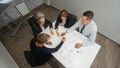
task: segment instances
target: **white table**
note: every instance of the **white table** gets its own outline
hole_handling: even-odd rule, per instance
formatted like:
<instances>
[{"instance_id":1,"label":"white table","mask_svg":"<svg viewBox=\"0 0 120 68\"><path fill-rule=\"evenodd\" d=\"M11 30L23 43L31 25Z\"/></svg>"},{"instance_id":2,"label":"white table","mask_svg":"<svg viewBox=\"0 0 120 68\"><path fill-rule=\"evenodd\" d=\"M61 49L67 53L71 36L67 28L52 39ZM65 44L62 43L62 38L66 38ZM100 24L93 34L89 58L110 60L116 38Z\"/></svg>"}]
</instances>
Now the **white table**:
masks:
<instances>
[{"instance_id":1,"label":"white table","mask_svg":"<svg viewBox=\"0 0 120 68\"><path fill-rule=\"evenodd\" d=\"M100 45L99 45L96 43L92 45L84 47L82 47L78 49L75 48L75 44L79 42L82 42L83 44L89 42L88 38L85 37L85 36L74 30L74 31L71 32L66 34L65 36L66 40L62 46L57 52L51 54L55 57L55 58L67 68L90 68L91 65L98 52L100 49ZM55 48L57 44L61 41L61 37L57 37L56 33L55 35L51 35L49 32L49 31L48 27L47 29L42 32L45 33L46 33L52 36L52 40L51 38L52 43L53 43L55 44L47 47ZM66 31L64 30L67 30L61 27L59 28L60 32Z\"/></svg>"}]
</instances>

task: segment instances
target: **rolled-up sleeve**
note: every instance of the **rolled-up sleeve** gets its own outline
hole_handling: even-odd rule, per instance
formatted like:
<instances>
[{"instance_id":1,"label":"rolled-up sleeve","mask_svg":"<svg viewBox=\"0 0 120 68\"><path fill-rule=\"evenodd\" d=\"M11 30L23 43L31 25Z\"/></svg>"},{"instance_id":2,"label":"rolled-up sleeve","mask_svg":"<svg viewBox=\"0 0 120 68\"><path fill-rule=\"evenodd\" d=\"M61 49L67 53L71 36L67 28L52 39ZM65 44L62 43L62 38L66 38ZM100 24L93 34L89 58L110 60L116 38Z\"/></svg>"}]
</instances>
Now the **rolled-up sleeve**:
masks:
<instances>
[{"instance_id":1,"label":"rolled-up sleeve","mask_svg":"<svg viewBox=\"0 0 120 68\"><path fill-rule=\"evenodd\" d=\"M81 22L76 22L73 26L68 29L67 32L71 32L72 31L78 27L79 27L79 23Z\"/></svg>"},{"instance_id":2,"label":"rolled-up sleeve","mask_svg":"<svg viewBox=\"0 0 120 68\"><path fill-rule=\"evenodd\" d=\"M89 42L83 44L83 46L89 46L95 43L97 32L97 30L93 30L95 31L92 31L88 38L89 40Z\"/></svg>"}]
</instances>

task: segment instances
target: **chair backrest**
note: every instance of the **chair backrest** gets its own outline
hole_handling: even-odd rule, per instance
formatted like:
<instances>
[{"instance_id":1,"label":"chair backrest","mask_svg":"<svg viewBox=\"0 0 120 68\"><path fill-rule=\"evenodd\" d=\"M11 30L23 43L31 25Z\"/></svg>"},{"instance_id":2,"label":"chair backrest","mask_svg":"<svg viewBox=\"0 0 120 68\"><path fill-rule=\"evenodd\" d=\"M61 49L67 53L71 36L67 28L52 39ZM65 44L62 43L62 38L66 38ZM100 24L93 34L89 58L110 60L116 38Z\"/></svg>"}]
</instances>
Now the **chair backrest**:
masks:
<instances>
[{"instance_id":1,"label":"chair backrest","mask_svg":"<svg viewBox=\"0 0 120 68\"><path fill-rule=\"evenodd\" d=\"M74 22L70 25L74 25L77 21L77 16L71 13L69 13L70 17L72 17L72 22Z\"/></svg>"},{"instance_id":2,"label":"chair backrest","mask_svg":"<svg viewBox=\"0 0 120 68\"><path fill-rule=\"evenodd\" d=\"M74 17L72 18L77 20L77 16L71 13L68 14L72 17Z\"/></svg>"},{"instance_id":3,"label":"chair backrest","mask_svg":"<svg viewBox=\"0 0 120 68\"><path fill-rule=\"evenodd\" d=\"M34 16L30 16L27 20L27 21L32 28L32 25L35 24L36 20L35 21Z\"/></svg>"},{"instance_id":4,"label":"chair backrest","mask_svg":"<svg viewBox=\"0 0 120 68\"><path fill-rule=\"evenodd\" d=\"M34 30L36 26L37 26L36 21L34 18L34 16L32 16L28 18L27 21L32 29L33 34L36 39L36 37L35 30Z\"/></svg>"},{"instance_id":5,"label":"chair backrest","mask_svg":"<svg viewBox=\"0 0 120 68\"><path fill-rule=\"evenodd\" d=\"M24 55L26 60L27 60L28 63L31 67L40 66L40 64L34 56L31 51L24 51Z\"/></svg>"}]
</instances>

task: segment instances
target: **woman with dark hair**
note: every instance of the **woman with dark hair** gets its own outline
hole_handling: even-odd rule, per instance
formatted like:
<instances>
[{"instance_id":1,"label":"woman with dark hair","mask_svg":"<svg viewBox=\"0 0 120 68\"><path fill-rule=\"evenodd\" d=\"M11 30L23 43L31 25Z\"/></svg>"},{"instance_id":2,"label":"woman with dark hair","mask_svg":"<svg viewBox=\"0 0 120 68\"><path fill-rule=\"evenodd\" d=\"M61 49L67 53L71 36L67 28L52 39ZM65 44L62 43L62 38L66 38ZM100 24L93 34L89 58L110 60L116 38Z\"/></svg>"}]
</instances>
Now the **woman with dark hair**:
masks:
<instances>
[{"instance_id":1,"label":"woman with dark hair","mask_svg":"<svg viewBox=\"0 0 120 68\"><path fill-rule=\"evenodd\" d=\"M66 25L65 25L67 21L66 21L68 16L68 12L66 10L62 10L60 14L57 19L55 26L55 29L57 29L59 25L62 26L64 26L68 28L70 26Z\"/></svg>"},{"instance_id":2,"label":"woman with dark hair","mask_svg":"<svg viewBox=\"0 0 120 68\"><path fill-rule=\"evenodd\" d=\"M51 53L58 51L58 50L62 45L65 40L65 38L62 38L61 43L60 41L59 46L58 44L56 48L48 48L43 45L48 44L53 44L49 42L51 41L49 41L51 37L47 34L43 33L39 35L38 35L37 39L32 39L30 45L31 50L33 54L38 60L40 64L43 64L49 60L50 57L51 59Z\"/></svg>"},{"instance_id":3,"label":"woman with dark hair","mask_svg":"<svg viewBox=\"0 0 120 68\"><path fill-rule=\"evenodd\" d=\"M66 28L70 28L73 24L74 26L74 24L76 21L76 20L73 16L73 15L68 13L67 10L62 10L59 15L55 24L56 33L59 34L58 27L58 26L62 26Z\"/></svg>"}]
</instances>

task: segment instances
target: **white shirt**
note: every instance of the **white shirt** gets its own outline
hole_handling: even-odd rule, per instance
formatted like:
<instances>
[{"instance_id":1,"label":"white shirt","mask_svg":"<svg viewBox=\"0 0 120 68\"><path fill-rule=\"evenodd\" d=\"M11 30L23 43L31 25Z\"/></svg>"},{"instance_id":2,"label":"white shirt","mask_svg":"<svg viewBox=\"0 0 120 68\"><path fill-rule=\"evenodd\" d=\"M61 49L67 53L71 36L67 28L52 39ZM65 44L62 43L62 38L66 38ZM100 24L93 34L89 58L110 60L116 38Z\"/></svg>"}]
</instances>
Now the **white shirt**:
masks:
<instances>
[{"instance_id":1,"label":"white shirt","mask_svg":"<svg viewBox=\"0 0 120 68\"><path fill-rule=\"evenodd\" d=\"M40 26L42 30L45 30L44 27L45 26Z\"/></svg>"},{"instance_id":2,"label":"white shirt","mask_svg":"<svg viewBox=\"0 0 120 68\"><path fill-rule=\"evenodd\" d=\"M97 27L96 23L92 20L91 21L88 25L85 25L85 29L84 27L82 34L88 38L89 40L89 42L88 43L84 43L83 46L88 46L94 43L95 43L96 36L97 32ZM68 29L68 32L72 31L77 28L79 28L79 32L80 32L83 26L82 22L81 24L81 18L79 21L75 23L72 27Z\"/></svg>"}]
</instances>

